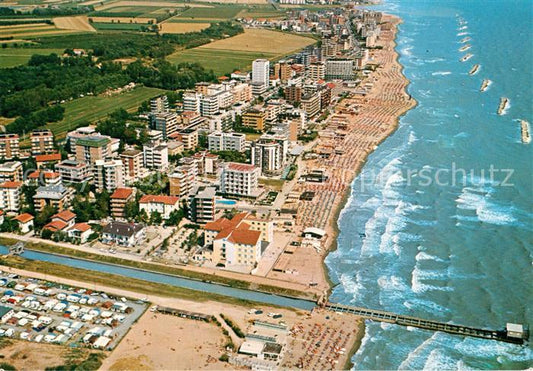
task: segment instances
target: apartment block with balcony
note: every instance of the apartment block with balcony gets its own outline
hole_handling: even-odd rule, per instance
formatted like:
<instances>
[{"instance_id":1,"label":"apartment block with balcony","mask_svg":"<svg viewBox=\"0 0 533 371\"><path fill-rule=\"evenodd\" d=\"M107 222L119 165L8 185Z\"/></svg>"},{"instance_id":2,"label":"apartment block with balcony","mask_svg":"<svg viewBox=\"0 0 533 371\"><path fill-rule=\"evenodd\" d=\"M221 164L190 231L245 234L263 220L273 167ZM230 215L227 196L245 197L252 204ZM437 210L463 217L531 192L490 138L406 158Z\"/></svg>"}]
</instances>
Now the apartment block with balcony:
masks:
<instances>
[{"instance_id":1,"label":"apartment block with balcony","mask_svg":"<svg viewBox=\"0 0 533 371\"><path fill-rule=\"evenodd\" d=\"M151 142L143 145L143 153L144 167L149 169L153 169L157 170L162 171L168 168L168 146L165 144L160 144L156 142Z\"/></svg>"},{"instance_id":2,"label":"apartment block with balcony","mask_svg":"<svg viewBox=\"0 0 533 371\"><path fill-rule=\"evenodd\" d=\"M188 205L188 218L195 223L204 224L215 220L216 204L216 191L215 187L196 186L189 192Z\"/></svg>"},{"instance_id":3,"label":"apartment block with balcony","mask_svg":"<svg viewBox=\"0 0 533 371\"><path fill-rule=\"evenodd\" d=\"M218 131L208 135L208 149L211 151L233 151L244 152L245 148L245 144L246 138L245 134L232 132L227 133Z\"/></svg>"},{"instance_id":4,"label":"apartment block with balcony","mask_svg":"<svg viewBox=\"0 0 533 371\"><path fill-rule=\"evenodd\" d=\"M246 127L252 128L260 131L264 130L265 126L266 118L266 114L264 111L256 109L250 109L242 115L242 125Z\"/></svg>"},{"instance_id":5,"label":"apartment block with balcony","mask_svg":"<svg viewBox=\"0 0 533 371\"><path fill-rule=\"evenodd\" d=\"M127 203L135 199L135 194L134 189L130 188L117 188L110 197L110 204L111 214L113 218L124 218L124 209Z\"/></svg>"},{"instance_id":6,"label":"apartment block with balcony","mask_svg":"<svg viewBox=\"0 0 533 371\"><path fill-rule=\"evenodd\" d=\"M93 175L90 168L88 164L80 162L73 160L64 160L54 166L55 170L61 175L62 182L66 184L79 184L92 181Z\"/></svg>"},{"instance_id":7,"label":"apartment block with balcony","mask_svg":"<svg viewBox=\"0 0 533 371\"><path fill-rule=\"evenodd\" d=\"M123 168L123 164L121 160L97 160L94 165L93 171L94 175L94 184L97 190L106 190L109 192L113 192L117 188L124 187Z\"/></svg>"},{"instance_id":8,"label":"apartment block with balcony","mask_svg":"<svg viewBox=\"0 0 533 371\"><path fill-rule=\"evenodd\" d=\"M65 209L70 202L72 197L73 192L71 189L67 188L60 184L58 185L48 186L44 186L38 187L34 196L33 197L34 206L36 211L41 212L46 205L51 206L55 208L59 211Z\"/></svg>"},{"instance_id":9,"label":"apartment block with balcony","mask_svg":"<svg viewBox=\"0 0 533 371\"><path fill-rule=\"evenodd\" d=\"M160 131L164 140L168 139L167 138L178 130L178 117L176 113L172 112L164 112L162 113L157 113L152 116L152 125L153 129Z\"/></svg>"},{"instance_id":10,"label":"apartment block with balcony","mask_svg":"<svg viewBox=\"0 0 533 371\"><path fill-rule=\"evenodd\" d=\"M76 160L81 163L92 164L99 160L104 160L111 156L112 152L111 147L111 142L110 138L105 136L99 135L89 135L76 140L75 150L76 156Z\"/></svg>"},{"instance_id":11,"label":"apartment block with balcony","mask_svg":"<svg viewBox=\"0 0 533 371\"><path fill-rule=\"evenodd\" d=\"M20 157L19 140L19 135L17 134L2 133L0 136L0 159L9 160Z\"/></svg>"},{"instance_id":12,"label":"apartment block with balcony","mask_svg":"<svg viewBox=\"0 0 533 371\"><path fill-rule=\"evenodd\" d=\"M21 206L22 188L23 183L19 181L8 181L0 183L0 209L4 211L18 212Z\"/></svg>"},{"instance_id":13,"label":"apartment block with balcony","mask_svg":"<svg viewBox=\"0 0 533 371\"><path fill-rule=\"evenodd\" d=\"M139 150L135 149L130 149L123 152L120 156L123 165L124 175L124 180L127 182L135 182L143 177L143 152Z\"/></svg>"},{"instance_id":14,"label":"apartment block with balcony","mask_svg":"<svg viewBox=\"0 0 533 371\"><path fill-rule=\"evenodd\" d=\"M30 134L31 147L31 151L32 155L41 155L50 153L54 152L54 136L52 132L48 129L41 129L35 130Z\"/></svg>"},{"instance_id":15,"label":"apartment block with balcony","mask_svg":"<svg viewBox=\"0 0 533 371\"><path fill-rule=\"evenodd\" d=\"M23 167L21 162L17 161L13 161L7 162L0 164L0 182L12 181L16 182L23 181Z\"/></svg>"}]
</instances>

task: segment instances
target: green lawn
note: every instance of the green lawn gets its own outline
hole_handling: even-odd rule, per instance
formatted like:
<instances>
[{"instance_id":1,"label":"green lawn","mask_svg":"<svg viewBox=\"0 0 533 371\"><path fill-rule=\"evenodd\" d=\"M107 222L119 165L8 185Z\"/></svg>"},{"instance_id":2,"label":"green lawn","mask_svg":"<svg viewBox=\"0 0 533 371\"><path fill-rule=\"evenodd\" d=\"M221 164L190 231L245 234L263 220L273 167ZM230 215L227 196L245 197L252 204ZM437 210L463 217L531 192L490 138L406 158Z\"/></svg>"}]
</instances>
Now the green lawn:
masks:
<instances>
[{"instance_id":1,"label":"green lawn","mask_svg":"<svg viewBox=\"0 0 533 371\"><path fill-rule=\"evenodd\" d=\"M26 64L32 55L36 54L40 54L47 55L53 53L60 55L63 53L63 49L48 49L26 48L0 48L0 68L6 68Z\"/></svg>"},{"instance_id":2,"label":"green lawn","mask_svg":"<svg viewBox=\"0 0 533 371\"><path fill-rule=\"evenodd\" d=\"M120 108L128 110L135 110L142 102L161 94L164 90L154 88L142 87L138 87L132 91L111 97L91 96L77 99L63 104L65 111L65 115L62 121L54 123L50 123L47 127L52 130L58 140L64 138L67 132L87 123L91 123L106 117L110 113Z\"/></svg>"},{"instance_id":3,"label":"green lawn","mask_svg":"<svg viewBox=\"0 0 533 371\"><path fill-rule=\"evenodd\" d=\"M260 58L271 58L276 55L270 53L252 52L230 51L215 49L208 49L194 48L179 51L172 54L167 57L168 60L173 63L192 62L199 62L208 70L212 70L218 75L222 75L233 72L235 69L244 70L250 69L253 60Z\"/></svg>"}]
</instances>

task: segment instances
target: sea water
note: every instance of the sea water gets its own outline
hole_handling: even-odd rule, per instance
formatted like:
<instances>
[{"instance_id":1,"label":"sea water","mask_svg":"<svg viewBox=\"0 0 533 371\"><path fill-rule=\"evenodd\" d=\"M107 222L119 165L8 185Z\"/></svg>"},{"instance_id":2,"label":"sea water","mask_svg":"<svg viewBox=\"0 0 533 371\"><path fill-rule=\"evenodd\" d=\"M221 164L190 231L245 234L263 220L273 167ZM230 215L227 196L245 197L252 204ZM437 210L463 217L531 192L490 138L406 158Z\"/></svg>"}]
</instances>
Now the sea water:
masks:
<instances>
[{"instance_id":1,"label":"sea water","mask_svg":"<svg viewBox=\"0 0 533 371\"><path fill-rule=\"evenodd\" d=\"M331 301L482 328L503 329L508 322L533 324L533 146L521 144L519 118L532 122L532 61L532 2L523 0L506 1L482 0L410 1L389 0L374 9L398 15L403 19L397 38L397 50L406 76L411 82L408 91L419 104L401 118L398 130L378 147L352 185L352 194L339 219L338 248L325 259L332 279L340 284L333 289ZM522 346L367 321L366 331L361 347L353 358L356 369L514 369L533 367L533 353L531 345ZM503 115L496 114L501 97L509 97L510 105ZM484 78L494 82L484 93L479 92ZM472 47L466 52L459 51L465 36ZM473 76L468 74L474 64L480 64L479 72ZM466 62L459 61L467 52L475 55Z\"/></svg>"}]
</instances>

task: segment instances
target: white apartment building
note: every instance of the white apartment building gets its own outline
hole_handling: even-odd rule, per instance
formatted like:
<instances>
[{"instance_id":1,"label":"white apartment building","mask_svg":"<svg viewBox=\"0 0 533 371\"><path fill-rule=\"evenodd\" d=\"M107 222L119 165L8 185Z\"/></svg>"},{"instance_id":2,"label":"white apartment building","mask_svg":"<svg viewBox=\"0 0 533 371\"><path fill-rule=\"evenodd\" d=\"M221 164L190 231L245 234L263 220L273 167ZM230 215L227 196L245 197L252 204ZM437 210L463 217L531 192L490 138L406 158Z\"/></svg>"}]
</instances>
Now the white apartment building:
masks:
<instances>
[{"instance_id":1,"label":"white apartment building","mask_svg":"<svg viewBox=\"0 0 533 371\"><path fill-rule=\"evenodd\" d=\"M140 210L144 210L148 216L155 212L159 213L164 220L169 219L171 213L179 209L179 197L174 196L158 195L143 195L139 201L139 206Z\"/></svg>"},{"instance_id":2,"label":"white apartment building","mask_svg":"<svg viewBox=\"0 0 533 371\"><path fill-rule=\"evenodd\" d=\"M267 87L269 86L270 78L269 72L270 66L270 62L266 59L258 59L253 61L252 68L252 83L259 83Z\"/></svg>"},{"instance_id":3,"label":"white apartment building","mask_svg":"<svg viewBox=\"0 0 533 371\"><path fill-rule=\"evenodd\" d=\"M54 137L52 132L48 129L39 129L33 131L30 135L31 147L31 151L32 155L39 155L51 153L54 151Z\"/></svg>"},{"instance_id":4,"label":"white apartment building","mask_svg":"<svg viewBox=\"0 0 533 371\"><path fill-rule=\"evenodd\" d=\"M200 112L202 116L211 116L216 115L219 111L220 108L219 103L218 94L216 95L201 95L200 102Z\"/></svg>"},{"instance_id":5,"label":"white apartment building","mask_svg":"<svg viewBox=\"0 0 533 371\"><path fill-rule=\"evenodd\" d=\"M251 147L251 152L252 164L261 168L262 173L275 173L281 171L287 160L288 146L288 140L287 136L279 135L263 135L260 139L253 143Z\"/></svg>"},{"instance_id":6,"label":"white apartment building","mask_svg":"<svg viewBox=\"0 0 533 371\"><path fill-rule=\"evenodd\" d=\"M23 183L18 181L8 181L0 184L0 209L7 211L17 212L20 208L21 204L21 188Z\"/></svg>"},{"instance_id":7,"label":"white apartment building","mask_svg":"<svg viewBox=\"0 0 533 371\"><path fill-rule=\"evenodd\" d=\"M94 173L94 184L97 190L101 190L105 189L109 192L111 192L117 188L124 187L123 164L121 160L97 160L94 165L93 171Z\"/></svg>"},{"instance_id":8,"label":"white apartment building","mask_svg":"<svg viewBox=\"0 0 533 371\"><path fill-rule=\"evenodd\" d=\"M151 100L150 103L150 107L151 113L155 113L168 112L169 108L169 106L168 99L166 95L162 95Z\"/></svg>"},{"instance_id":9,"label":"white apartment building","mask_svg":"<svg viewBox=\"0 0 533 371\"><path fill-rule=\"evenodd\" d=\"M245 144L246 138L245 134L231 132L227 133L222 132L218 131L208 135L208 149L211 151L233 151L244 152L245 148Z\"/></svg>"},{"instance_id":10,"label":"white apartment building","mask_svg":"<svg viewBox=\"0 0 533 371\"><path fill-rule=\"evenodd\" d=\"M151 142L143 145L143 153L144 167L151 169L164 170L168 168L168 146L165 144L160 144L156 142Z\"/></svg>"},{"instance_id":11,"label":"white apartment building","mask_svg":"<svg viewBox=\"0 0 533 371\"><path fill-rule=\"evenodd\" d=\"M0 182L14 181L18 182L19 181L23 181L23 166L21 162L17 161L12 161L10 162L6 162L0 165Z\"/></svg>"},{"instance_id":12,"label":"white apartment building","mask_svg":"<svg viewBox=\"0 0 533 371\"><path fill-rule=\"evenodd\" d=\"M183 95L183 110L186 111L190 111L200 113L200 105L201 107L200 101L202 94L192 91L194 92L188 91L190 92L185 92Z\"/></svg>"},{"instance_id":13,"label":"white apartment building","mask_svg":"<svg viewBox=\"0 0 533 371\"><path fill-rule=\"evenodd\" d=\"M254 196L258 187L258 180L260 175L261 169L253 165L249 164L236 163L230 162L223 166L220 179L221 183L221 189L222 193L241 196Z\"/></svg>"}]
</instances>

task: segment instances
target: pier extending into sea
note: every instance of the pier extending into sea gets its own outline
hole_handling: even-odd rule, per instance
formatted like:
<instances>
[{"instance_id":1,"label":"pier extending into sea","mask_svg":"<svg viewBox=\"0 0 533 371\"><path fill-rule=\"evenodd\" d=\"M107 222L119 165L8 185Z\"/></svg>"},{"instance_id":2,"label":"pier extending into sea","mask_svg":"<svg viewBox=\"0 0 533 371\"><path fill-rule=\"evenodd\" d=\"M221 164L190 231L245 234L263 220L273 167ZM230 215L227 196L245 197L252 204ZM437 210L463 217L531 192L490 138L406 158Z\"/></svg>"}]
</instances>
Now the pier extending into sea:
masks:
<instances>
[{"instance_id":1,"label":"pier extending into sea","mask_svg":"<svg viewBox=\"0 0 533 371\"><path fill-rule=\"evenodd\" d=\"M518 344L522 344L528 340L529 334L528 327L524 325L508 323L505 330L496 330L482 329L466 326L452 324L401 315L390 312L376 310L349 306L329 302L324 305L326 309L337 312L348 313L353 314L366 319L406 326L410 326L429 330L446 332L451 334L481 338Z\"/></svg>"}]
</instances>

